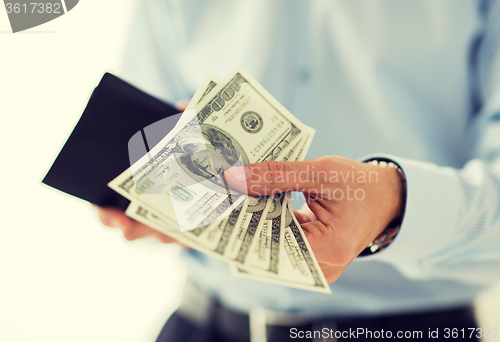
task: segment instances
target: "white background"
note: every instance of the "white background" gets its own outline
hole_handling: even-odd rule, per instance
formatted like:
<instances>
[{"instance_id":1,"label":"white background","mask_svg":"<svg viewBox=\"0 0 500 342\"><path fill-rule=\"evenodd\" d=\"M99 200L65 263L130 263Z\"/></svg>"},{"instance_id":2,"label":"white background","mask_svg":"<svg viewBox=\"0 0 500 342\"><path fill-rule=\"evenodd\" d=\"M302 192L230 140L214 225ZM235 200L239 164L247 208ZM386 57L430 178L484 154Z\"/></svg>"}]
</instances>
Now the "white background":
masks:
<instances>
[{"instance_id":1,"label":"white background","mask_svg":"<svg viewBox=\"0 0 500 342\"><path fill-rule=\"evenodd\" d=\"M118 230L102 226L87 203L60 193L41 184L42 179L80 116L91 92L105 71L118 71L135 0L84 0L65 16L27 31L12 35L5 11L0 6L0 109L1 127L0 174L2 183L0 237L0 342L104 342L153 341L165 320L178 303L180 291L185 274L181 264L176 258L177 247L162 245L151 240L126 242ZM482 295L479 301L479 317L484 328L500 328L500 286Z\"/></svg>"},{"instance_id":2,"label":"white background","mask_svg":"<svg viewBox=\"0 0 500 342\"><path fill-rule=\"evenodd\" d=\"M2 2L0 6L0 162L1 184L0 209L0 342L123 342L154 341L160 329L178 301L184 274L172 248L151 240L127 242L118 230L101 225L89 204L61 193L40 183L82 113L91 92L105 71L116 71L119 67L135 0L84 0L64 16L28 31L12 34Z\"/></svg>"}]
</instances>

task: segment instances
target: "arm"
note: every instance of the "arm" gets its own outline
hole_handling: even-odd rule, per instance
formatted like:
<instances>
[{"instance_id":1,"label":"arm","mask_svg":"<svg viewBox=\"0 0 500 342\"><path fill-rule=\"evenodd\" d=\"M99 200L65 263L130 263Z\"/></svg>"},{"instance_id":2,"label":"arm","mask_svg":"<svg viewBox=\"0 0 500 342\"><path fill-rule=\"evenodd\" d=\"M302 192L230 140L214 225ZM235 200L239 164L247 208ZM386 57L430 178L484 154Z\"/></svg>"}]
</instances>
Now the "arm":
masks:
<instances>
[{"instance_id":1,"label":"arm","mask_svg":"<svg viewBox=\"0 0 500 342\"><path fill-rule=\"evenodd\" d=\"M477 82L472 82L482 103L470 128L477 134L472 158L460 169L440 167L431 164L392 157L403 169L407 178L408 196L405 217L398 236L391 246L377 255L370 256L365 260L379 260L391 263L407 276L417 278L436 278L478 283L488 283L500 277L500 5L491 2L489 12L485 13L485 29L481 45L474 59L477 73Z\"/></svg>"},{"instance_id":2,"label":"arm","mask_svg":"<svg viewBox=\"0 0 500 342\"><path fill-rule=\"evenodd\" d=\"M474 60L478 80L472 84L482 103L470 126L477 136L474 145L472 158L460 169L440 167L431 164L392 157L403 169L407 178L408 194L405 217L399 235L390 247L378 255L369 256L366 260L379 260L391 263L407 276L417 278L437 278L479 283L488 283L500 277L500 5L491 2L488 14L485 12L485 33Z\"/></svg>"},{"instance_id":3,"label":"arm","mask_svg":"<svg viewBox=\"0 0 500 342\"><path fill-rule=\"evenodd\" d=\"M392 264L408 277L419 279L441 279L486 284L500 278L500 26L500 7L496 3L491 5L485 27L485 34L476 57L472 60L477 64L478 80L477 84L482 104L470 126L471 132L476 131L477 138L471 159L460 170L386 155L402 167L407 180L407 199L403 222L398 235L388 248L373 255L360 258L355 257L387 226L402 201L396 175L372 168L345 158L327 157L297 163L264 163L247 166L245 170L231 170L226 173L226 179L231 186L241 190L248 188L249 192L256 195L292 190L304 192L310 210L297 215L319 262L329 282L335 281L352 260L377 260ZM358 176L372 171L378 174L377 181L359 181ZM362 191L365 195L362 200L353 199L356 190ZM351 189L351 201L347 196Z\"/></svg>"}]
</instances>

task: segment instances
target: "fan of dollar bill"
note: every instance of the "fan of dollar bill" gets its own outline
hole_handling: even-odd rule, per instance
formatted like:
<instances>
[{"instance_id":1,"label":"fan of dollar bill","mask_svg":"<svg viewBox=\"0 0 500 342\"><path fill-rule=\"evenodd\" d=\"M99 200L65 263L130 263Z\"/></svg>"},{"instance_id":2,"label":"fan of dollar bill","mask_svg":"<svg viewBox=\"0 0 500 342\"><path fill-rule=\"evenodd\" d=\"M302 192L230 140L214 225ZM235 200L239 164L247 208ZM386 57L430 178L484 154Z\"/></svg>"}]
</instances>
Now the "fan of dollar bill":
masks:
<instances>
[{"instance_id":1,"label":"fan of dollar bill","mask_svg":"<svg viewBox=\"0 0 500 342\"><path fill-rule=\"evenodd\" d=\"M222 176L224 169L231 166L256 163L270 160L285 161L296 161L304 159L315 131L298 120L288 111L242 68L238 66L222 80L210 73L195 94L173 130L145 155L110 183L110 187L131 201L126 215L175 239L184 245L227 262L234 276L263 281L306 290L330 293L330 289L301 227L293 213L289 193L265 197L253 197L230 190Z\"/></svg>"}]
</instances>

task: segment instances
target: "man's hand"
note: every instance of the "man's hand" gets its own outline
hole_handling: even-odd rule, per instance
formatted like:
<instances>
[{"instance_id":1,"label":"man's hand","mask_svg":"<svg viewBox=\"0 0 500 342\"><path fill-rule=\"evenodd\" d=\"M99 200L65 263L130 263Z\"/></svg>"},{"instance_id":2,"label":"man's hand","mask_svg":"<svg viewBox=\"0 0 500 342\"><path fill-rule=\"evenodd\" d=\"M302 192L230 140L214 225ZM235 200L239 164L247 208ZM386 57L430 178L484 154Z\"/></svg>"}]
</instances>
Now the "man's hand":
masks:
<instances>
[{"instance_id":1,"label":"man's hand","mask_svg":"<svg viewBox=\"0 0 500 342\"><path fill-rule=\"evenodd\" d=\"M304 231L328 282L336 281L348 264L374 240L392 221L400 216L404 207L404 186L397 170L359 162L346 158L332 156L297 162L279 162L273 161L231 168L225 171L224 175L229 185L237 190L257 196L289 191L301 191L306 199L305 208L295 213Z\"/></svg>"},{"instance_id":2,"label":"man's hand","mask_svg":"<svg viewBox=\"0 0 500 342\"><path fill-rule=\"evenodd\" d=\"M99 207L94 205L93 206L97 213L99 218L103 224L107 226L121 229L125 238L130 241L131 241L145 237L150 236L155 238L161 242L166 243L176 242L177 241L149 227L126 216L123 211L113 208L107 208Z\"/></svg>"},{"instance_id":3,"label":"man's hand","mask_svg":"<svg viewBox=\"0 0 500 342\"><path fill-rule=\"evenodd\" d=\"M104 225L121 229L125 238L130 241L149 236L153 237L164 243L176 242L176 240L126 216L123 211L112 208L101 208L103 207L93 206L97 213L99 218ZM189 103L189 100L185 99L177 102L174 106L180 111L184 111Z\"/></svg>"}]
</instances>

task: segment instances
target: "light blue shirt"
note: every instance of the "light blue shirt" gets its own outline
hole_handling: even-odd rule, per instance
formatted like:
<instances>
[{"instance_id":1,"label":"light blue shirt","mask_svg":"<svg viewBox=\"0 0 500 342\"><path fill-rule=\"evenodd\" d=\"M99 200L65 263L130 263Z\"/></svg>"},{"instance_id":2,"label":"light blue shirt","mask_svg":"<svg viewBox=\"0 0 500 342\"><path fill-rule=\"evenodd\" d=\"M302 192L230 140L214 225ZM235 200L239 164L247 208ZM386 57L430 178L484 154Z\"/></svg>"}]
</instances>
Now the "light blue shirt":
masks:
<instances>
[{"instance_id":1,"label":"light blue shirt","mask_svg":"<svg viewBox=\"0 0 500 342\"><path fill-rule=\"evenodd\" d=\"M138 6L125 58L124 77L149 93L173 103L191 96L209 71L222 77L239 63L301 121L317 130L307 158L338 154L358 160L369 154L389 156L401 166L407 179L407 202L403 224L395 241L385 250L372 256L357 258L331 287L331 296L233 278L225 264L196 252L185 253L184 258L194 281L229 307L243 311L259 306L278 311L299 311L309 315L356 316L446 308L470 303L481 289L500 277L500 2L473 0L317 0L187 1L141 0Z\"/></svg>"}]
</instances>

